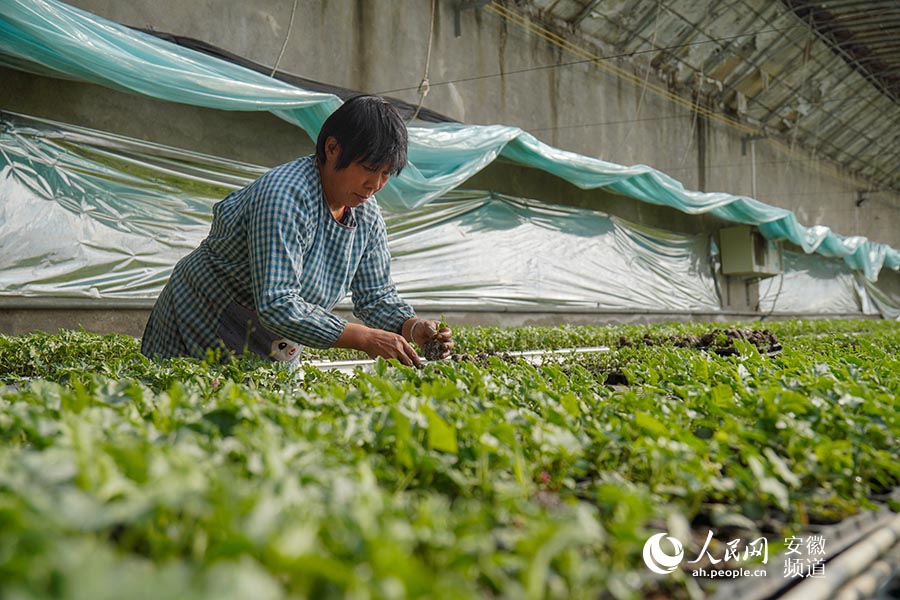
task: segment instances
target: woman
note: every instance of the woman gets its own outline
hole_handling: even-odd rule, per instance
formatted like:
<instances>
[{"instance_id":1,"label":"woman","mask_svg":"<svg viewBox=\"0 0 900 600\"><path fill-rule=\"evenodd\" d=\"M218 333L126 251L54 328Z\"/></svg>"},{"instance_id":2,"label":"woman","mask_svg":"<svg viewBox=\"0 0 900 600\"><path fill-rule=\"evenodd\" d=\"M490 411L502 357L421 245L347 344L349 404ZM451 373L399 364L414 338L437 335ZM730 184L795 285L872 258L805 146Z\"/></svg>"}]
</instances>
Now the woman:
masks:
<instances>
[{"instance_id":1,"label":"woman","mask_svg":"<svg viewBox=\"0 0 900 600\"><path fill-rule=\"evenodd\" d=\"M300 346L352 348L366 352L370 357L394 358L407 365L420 365L420 358L409 342L422 346L436 338L442 344L442 357L448 356L453 346L451 331L430 320L419 320L410 306L401 300L391 279L385 224L373 196L407 163L407 131L401 117L389 103L376 96L357 96L347 101L325 121L317 140L316 154L276 167L243 189L234 192L213 207L213 221L209 235L195 251L179 261L153 309L142 339L142 354L159 357L186 356L205 358L210 350L239 355L247 351L275 360L296 360ZM350 291L354 307L353 313L363 324L351 323L329 312Z\"/></svg>"}]
</instances>

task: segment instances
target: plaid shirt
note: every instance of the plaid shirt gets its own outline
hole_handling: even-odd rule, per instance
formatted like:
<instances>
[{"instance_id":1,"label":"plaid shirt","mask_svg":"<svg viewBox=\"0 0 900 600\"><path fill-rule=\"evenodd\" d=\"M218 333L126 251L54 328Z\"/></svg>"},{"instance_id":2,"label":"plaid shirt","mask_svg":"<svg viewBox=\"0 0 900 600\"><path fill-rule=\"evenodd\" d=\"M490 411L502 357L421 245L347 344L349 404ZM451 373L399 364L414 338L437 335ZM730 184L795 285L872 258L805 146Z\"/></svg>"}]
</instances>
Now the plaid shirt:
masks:
<instances>
[{"instance_id":1,"label":"plaid shirt","mask_svg":"<svg viewBox=\"0 0 900 600\"><path fill-rule=\"evenodd\" d=\"M332 347L348 322L329 312L350 290L356 317L369 326L399 333L403 322L416 315L411 307L399 298L391 277L385 224L374 198L351 210L342 224L334 219L325 201L315 156L307 156L274 168L245 188L234 192L213 207L213 220L210 233L197 249L178 262L154 308L143 337L142 352L148 356L205 356L206 350L223 347L217 333L225 309L235 302L255 312L266 329L292 341L314 347Z\"/></svg>"}]
</instances>

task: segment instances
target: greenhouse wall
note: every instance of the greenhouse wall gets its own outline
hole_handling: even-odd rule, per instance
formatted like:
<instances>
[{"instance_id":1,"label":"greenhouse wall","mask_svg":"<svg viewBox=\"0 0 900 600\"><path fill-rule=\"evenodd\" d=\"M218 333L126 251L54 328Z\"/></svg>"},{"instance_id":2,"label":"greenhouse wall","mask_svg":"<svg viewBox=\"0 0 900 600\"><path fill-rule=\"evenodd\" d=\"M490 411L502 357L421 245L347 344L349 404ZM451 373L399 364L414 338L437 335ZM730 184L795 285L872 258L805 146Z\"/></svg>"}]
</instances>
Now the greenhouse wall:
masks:
<instances>
[{"instance_id":1,"label":"greenhouse wall","mask_svg":"<svg viewBox=\"0 0 900 600\"><path fill-rule=\"evenodd\" d=\"M678 179L689 189L751 195L767 203L796 211L804 225L826 225L842 235L858 235L893 246L900 245L899 195L888 192L874 192L858 207L858 191L871 186L800 150L788 152L769 140L756 140L751 154L741 132L698 118L696 114L584 62L554 69L529 70L536 65L573 62L573 57L487 11L472 8L461 12L458 38L454 26L454 2L437 2L429 78L433 84L423 106L465 123L498 123L521 127L548 144L623 165L647 164ZM171 0L72 0L70 4L125 25L199 39L255 62L326 83L360 91L382 93L416 104L428 46L431 3L376 0L366 2L309 0L291 22L291 4L271 0L249 3L235 1L182 3ZM268 166L286 161L309 149L306 138L271 115L223 113L146 100L89 85L58 81L4 70L0 107ZM595 209L613 212L624 208L599 195L589 200ZM619 67L638 71L638 65L625 58L614 61ZM753 182L751 159L756 161L756 176ZM485 73L496 77L472 78Z\"/></svg>"},{"instance_id":2,"label":"greenhouse wall","mask_svg":"<svg viewBox=\"0 0 900 600\"><path fill-rule=\"evenodd\" d=\"M863 276L842 261L807 255L799 247L783 243L785 271L775 278L722 277L718 272L717 231L730 223L706 211L694 214L624 196L607 188L583 189L553 174L501 159L488 165L422 213L388 211L397 280L402 293L423 311L453 316L458 322L520 324L631 322L696 319L713 320L785 316L896 317L898 276L889 270L876 282L879 266ZM242 166L215 167L245 169L236 179L245 183L269 167L313 150L308 134L267 112L228 112L137 96L85 83L2 69L6 85L0 92L0 108L64 121L35 136L19 123L5 124L8 174L29 162L4 184L5 227L24 236L6 235L3 243L14 263L3 266L0 331L15 332L80 324L95 330L106 328L138 334L151 304L175 261L203 238L210 206L238 184L233 180L197 195L193 175L170 177L173 164L154 163L143 183L164 181L169 186L147 199L130 189L99 187L92 193L72 192L87 188L67 182L86 173L98 181L133 182L134 170L118 164L161 152L170 158L185 150L209 153L203 161L240 160ZM651 95L628 96L618 79L598 85L596 73L585 72L557 104L535 103L525 93L504 95L500 108L492 96L470 106L458 98L448 106L429 96L450 118L488 120L492 110L507 116L531 110L530 120L521 126L548 142L609 161L627 162L632 152L690 189L708 190L727 166L731 193L748 195L773 184L795 199L799 216L811 225L827 219L830 175L825 165L766 154L765 140L752 141L757 181L746 181L747 142L688 113L645 126L640 111L662 114L673 109ZM580 101L591 95L605 108L614 100L596 96L614 90L620 114L634 116L621 138L593 136L584 128L563 141L560 127L545 137L534 123L548 107L556 112L564 102L566 115L587 114ZM143 222L147 205L167 206L172 198L191 207L175 207L173 215L193 215L192 230L162 252L147 245L173 232L128 231L129 238L95 236L112 219L120 225ZM428 223L425 240L405 234L415 219ZM878 228L884 223L878 213L864 222L854 213L854 227ZM89 139L106 131L130 137L98 145ZM62 235L27 228L28 223L58 224ZM27 182L20 175L38 164L51 169ZM856 210L884 207L873 192ZM195 37L205 32L183 25L174 32ZM92 126L100 131L65 131L67 124ZM446 250L439 257L428 253L436 238ZM175 158L182 167L194 168L197 157ZM228 49L258 60L248 46ZM284 62L280 68L309 74L305 63L295 68ZM487 17L474 17L473 27L490 27ZM513 31L502 30L501 40L515 44ZM664 164L663 154L678 157L678 166ZM127 146L124 154L108 151L109 144ZM557 152L549 145L541 150L543 160ZM836 232L847 233L843 222L830 222ZM45 136L63 140L44 149ZM106 159L90 158L103 145ZM165 145L141 149L142 141ZM365 91L396 91L354 86ZM84 164L60 166L87 158ZM387 82L398 73L383 73Z\"/></svg>"}]
</instances>

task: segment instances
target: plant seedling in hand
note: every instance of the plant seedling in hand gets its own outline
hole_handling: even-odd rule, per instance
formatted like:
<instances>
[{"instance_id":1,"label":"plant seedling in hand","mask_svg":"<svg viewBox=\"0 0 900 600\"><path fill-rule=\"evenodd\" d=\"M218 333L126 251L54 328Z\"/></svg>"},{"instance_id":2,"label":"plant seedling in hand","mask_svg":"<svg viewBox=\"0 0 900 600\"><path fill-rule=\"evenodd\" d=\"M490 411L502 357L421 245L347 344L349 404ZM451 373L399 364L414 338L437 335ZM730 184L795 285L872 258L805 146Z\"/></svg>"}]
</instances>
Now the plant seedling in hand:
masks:
<instances>
[{"instance_id":1,"label":"plant seedling in hand","mask_svg":"<svg viewBox=\"0 0 900 600\"><path fill-rule=\"evenodd\" d=\"M440 322L430 321L423 322L427 328L428 339L422 346L425 358L430 361L440 360L449 356L453 346L452 333L442 315Z\"/></svg>"}]
</instances>

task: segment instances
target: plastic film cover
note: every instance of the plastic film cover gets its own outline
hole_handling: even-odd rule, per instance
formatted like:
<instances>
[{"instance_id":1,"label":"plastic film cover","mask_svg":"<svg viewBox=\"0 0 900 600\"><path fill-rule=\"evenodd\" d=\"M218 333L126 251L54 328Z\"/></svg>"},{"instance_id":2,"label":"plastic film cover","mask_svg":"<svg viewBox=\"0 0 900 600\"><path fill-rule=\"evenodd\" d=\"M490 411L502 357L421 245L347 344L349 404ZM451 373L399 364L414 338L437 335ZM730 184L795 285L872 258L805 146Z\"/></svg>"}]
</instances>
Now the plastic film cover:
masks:
<instances>
[{"instance_id":1,"label":"plastic film cover","mask_svg":"<svg viewBox=\"0 0 900 600\"><path fill-rule=\"evenodd\" d=\"M782 259L783 274L761 280L759 287L759 311L766 313L816 313L831 314L874 313L864 289L860 289L855 273L843 262L784 250Z\"/></svg>"},{"instance_id":2,"label":"plastic film cover","mask_svg":"<svg viewBox=\"0 0 900 600\"><path fill-rule=\"evenodd\" d=\"M876 311L885 319L900 321L900 277L893 276L893 286L886 285L887 282L881 280L877 283L871 282L858 276L859 284L864 287L873 308Z\"/></svg>"},{"instance_id":3,"label":"plastic film cover","mask_svg":"<svg viewBox=\"0 0 900 600\"><path fill-rule=\"evenodd\" d=\"M208 232L213 203L263 173L264 169L114 136L0 114L0 262L0 295L123 298L153 298L160 292L176 261L196 247ZM598 213L474 191L452 193L419 209L400 212L385 210L395 280L403 296L413 302L432 302L457 306L516 305L626 309L715 311L719 308L705 236L682 236L636 226Z\"/></svg>"},{"instance_id":4,"label":"plastic film cover","mask_svg":"<svg viewBox=\"0 0 900 600\"><path fill-rule=\"evenodd\" d=\"M211 205L231 191L246 184L264 171L224 161L215 164L198 155L75 128L65 131L33 121L28 123L0 113L0 267L0 293L7 295L38 296L79 296L121 298L154 298L163 286L175 261L195 247L208 231Z\"/></svg>"},{"instance_id":5,"label":"plastic film cover","mask_svg":"<svg viewBox=\"0 0 900 600\"><path fill-rule=\"evenodd\" d=\"M388 216L394 278L404 297L412 301L485 306L542 305L546 307L683 311L718 311L720 303L712 276L707 236L687 236L639 227L594 211L545 204L507 196L473 191L455 191L423 208Z\"/></svg>"}]
</instances>

